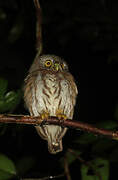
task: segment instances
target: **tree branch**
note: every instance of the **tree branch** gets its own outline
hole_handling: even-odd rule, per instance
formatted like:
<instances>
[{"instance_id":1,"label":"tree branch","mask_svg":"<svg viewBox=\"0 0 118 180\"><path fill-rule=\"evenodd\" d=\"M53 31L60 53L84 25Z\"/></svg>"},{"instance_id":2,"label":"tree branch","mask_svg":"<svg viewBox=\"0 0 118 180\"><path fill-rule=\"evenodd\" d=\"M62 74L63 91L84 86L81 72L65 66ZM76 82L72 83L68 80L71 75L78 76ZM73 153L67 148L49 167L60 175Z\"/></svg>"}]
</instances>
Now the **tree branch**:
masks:
<instances>
[{"instance_id":1,"label":"tree branch","mask_svg":"<svg viewBox=\"0 0 118 180\"><path fill-rule=\"evenodd\" d=\"M6 114L0 114L0 123L11 123L20 124L33 125L37 126L35 125L42 125L47 124L45 125L50 124L57 125L70 128L78 129L86 132L90 132L97 135L103 135L108 137L114 139L118 140L118 133L117 131L115 132L109 130L101 129L103 128L98 128L92 125L78 121L70 120L71 119L64 120L60 120L56 117L49 117L48 119L42 120L41 117L38 116L36 117L24 115L13 115L9 114L5 115Z\"/></svg>"},{"instance_id":2,"label":"tree branch","mask_svg":"<svg viewBox=\"0 0 118 180\"><path fill-rule=\"evenodd\" d=\"M42 14L41 16L42 12L41 14L41 9L40 5L39 0L34 0L34 2L36 13L37 22L35 23L37 24L36 27L36 48L39 54L43 53L42 52L43 47L42 38Z\"/></svg>"},{"instance_id":3,"label":"tree branch","mask_svg":"<svg viewBox=\"0 0 118 180\"><path fill-rule=\"evenodd\" d=\"M25 178L19 180L45 180L56 179L61 178L65 176L64 174L61 174L53 176L48 176L40 178Z\"/></svg>"}]
</instances>

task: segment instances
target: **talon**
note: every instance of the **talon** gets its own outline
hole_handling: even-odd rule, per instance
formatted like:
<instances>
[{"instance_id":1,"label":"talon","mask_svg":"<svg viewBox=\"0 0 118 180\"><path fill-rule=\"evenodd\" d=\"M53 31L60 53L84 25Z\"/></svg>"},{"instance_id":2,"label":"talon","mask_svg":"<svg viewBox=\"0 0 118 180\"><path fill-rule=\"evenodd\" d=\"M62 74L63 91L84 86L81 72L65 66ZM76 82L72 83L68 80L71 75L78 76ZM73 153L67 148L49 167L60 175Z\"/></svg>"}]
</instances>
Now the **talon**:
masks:
<instances>
[{"instance_id":1,"label":"talon","mask_svg":"<svg viewBox=\"0 0 118 180\"><path fill-rule=\"evenodd\" d=\"M42 112L40 116L42 120L48 119L49 115L49 113L45 111L43 113Z\"/></svg>"},{"instance_id":2,"label":"talon","mask_svg":"<svg viewBox=\"0 0 118 180\"><path fill-rule=\"evenodd\" d=\"M61 123L63 124L63 123L67 118L67 117L64 113L63 115L63 111L59 109L56 111L56 115Z\"/></svg>"},{"instance_id":3,"label":"talon","mask_svg":"<svg viewBox=\"0 0 118 180\"><path fill-rule=\"evenodd\" d=\"M57 116L59 120L63 120L63 121L67 119L67 116L63 114L58 114Z\"/></svg>"}]
</instances>

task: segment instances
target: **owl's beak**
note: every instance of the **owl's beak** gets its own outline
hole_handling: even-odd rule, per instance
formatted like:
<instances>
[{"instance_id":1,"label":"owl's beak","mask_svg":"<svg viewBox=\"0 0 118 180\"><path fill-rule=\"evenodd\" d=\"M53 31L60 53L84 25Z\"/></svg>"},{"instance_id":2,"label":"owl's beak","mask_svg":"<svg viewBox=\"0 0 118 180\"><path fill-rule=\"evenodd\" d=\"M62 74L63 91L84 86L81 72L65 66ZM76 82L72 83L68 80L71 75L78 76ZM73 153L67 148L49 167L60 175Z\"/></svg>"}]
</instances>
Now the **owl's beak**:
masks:
<instances>
[{"instance_id":1,"label":"owl's beak","mask_svg":"<svg viewBox=\"0 0 118 180\"><path fill-rule=\"evenodd\" d=\"M55 63L54 65L54 69L55 71L59 71L60 69L60 64L59 63Z\"/></svg>"}]
</instances>

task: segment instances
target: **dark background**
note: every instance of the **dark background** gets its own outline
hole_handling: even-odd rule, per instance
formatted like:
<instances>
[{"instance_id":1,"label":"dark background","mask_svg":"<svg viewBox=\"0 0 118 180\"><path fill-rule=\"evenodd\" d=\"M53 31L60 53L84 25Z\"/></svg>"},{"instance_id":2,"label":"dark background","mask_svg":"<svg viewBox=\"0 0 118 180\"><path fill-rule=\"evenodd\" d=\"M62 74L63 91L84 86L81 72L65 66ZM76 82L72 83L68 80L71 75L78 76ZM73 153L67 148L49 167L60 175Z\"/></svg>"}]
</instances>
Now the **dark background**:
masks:
<instances>
[{"instance_id":1,"label":"dark background","mask_svg":"<svg viewBox=\"0 0 118 180\"><path fill-rule=\"evenodd\" d=\"M43 45L45 53L55 54L64 58L69 65L70 72L74 75L77 84L79 93L78 96L74 119L87 122L94 124L101 121L101 122L109 120L117 120L116 114L118 101L118 88L117 84L118 70L117 71L118 63L118 2L110 0L68 0L58 1L52 0L48 1L40 0L43 21L42 25L43 33ZM35 14L35 9L32 0L6 0L8 1L1 0L0 3L0 76L6 78L9 83L9 89L20 89L23 85L23 81L36 54L35 45L35 25L36 21ZM21 156L31 155L36 156L38 167L33 171L37 171L38 168L48 173L55 167L55 163L63 153L60 155L53 156L48 154L46 142L44 141L38 136L33 127L16 126L14 125L10 127L8 125L8 130L4 136L0 137L1 144L0 151L7 154L16 161ZM71 142L77 134L71 129L64 138L64 150L69 147L71 147ZM28 114L24 107L23 99L14 113L23 114ZM46 165L42 165L44 161ZM73 135L71 138L71 132Z\"/></svg>"}]
</instances>

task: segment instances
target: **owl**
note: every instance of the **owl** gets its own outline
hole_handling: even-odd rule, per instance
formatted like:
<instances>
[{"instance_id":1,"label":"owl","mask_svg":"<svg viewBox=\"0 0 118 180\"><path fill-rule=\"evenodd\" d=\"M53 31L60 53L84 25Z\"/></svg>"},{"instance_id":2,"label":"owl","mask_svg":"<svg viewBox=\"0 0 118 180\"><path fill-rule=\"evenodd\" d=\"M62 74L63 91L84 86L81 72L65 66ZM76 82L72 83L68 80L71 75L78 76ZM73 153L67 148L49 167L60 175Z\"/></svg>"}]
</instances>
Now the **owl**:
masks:
<instances>
[{"instance_id":1,"label":"owl","mask_svg":"<svg viewBox=\"0 0 118 180\"><path fill-rule=\"evenodd\" d=\"M72 119L73 118L74 106L76 102L77 91L77 87L74 81L73 77L69 72L67 63L61 58L57 56L53 55L37 55L34 61L34 62L29 70L29 73L25 80L24 91L24 98L26 106L27 107L29 111L31 116L39 116L43 119L45 119L49 117L50 116L54 116L58 118L60 122L60 120ZM45 140L47 140L48 144L48 149L50 153L55 154L58 152L62 151L63 147L62 146L62 139L65 134L67 130L67 128L56 125L43 125L39 126L40 125L36 126L35 127L39 135Z\"/></svg>"}]
</instances>

